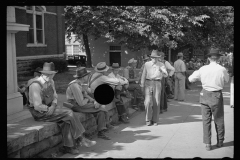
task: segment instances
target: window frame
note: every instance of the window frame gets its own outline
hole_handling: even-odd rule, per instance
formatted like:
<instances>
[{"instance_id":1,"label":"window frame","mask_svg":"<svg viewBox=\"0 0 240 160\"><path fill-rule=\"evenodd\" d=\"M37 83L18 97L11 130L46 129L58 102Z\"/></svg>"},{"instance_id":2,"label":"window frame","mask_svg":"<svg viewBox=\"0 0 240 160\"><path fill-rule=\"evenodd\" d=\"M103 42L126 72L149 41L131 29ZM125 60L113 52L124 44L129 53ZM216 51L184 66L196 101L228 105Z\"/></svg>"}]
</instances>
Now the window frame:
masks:
<instances>
[{"instance_id":1,"label":"window frame","mask_svg":"<svg viewBox=\"0 0 240 160\"><path fill-rule=\"evenodd\" d=\"M32 14L33 16L33 27L34 39L34 43L27 43L27 47L33 47L31 46L35 47L36 46L43 47L48 46L45 43L45 35L44 20L44 13L46 12L46 8L41 6L32 6L33 8L33 10L27 10L27 6L26 9L26 13L28 14ZM36 15L41 15L42 17L42 43L38 43L37 40L37 35L36 20ZM42 11L40 12L41 11L36 11L36 7L40 7Z\"/></svg>"}]
</instances>

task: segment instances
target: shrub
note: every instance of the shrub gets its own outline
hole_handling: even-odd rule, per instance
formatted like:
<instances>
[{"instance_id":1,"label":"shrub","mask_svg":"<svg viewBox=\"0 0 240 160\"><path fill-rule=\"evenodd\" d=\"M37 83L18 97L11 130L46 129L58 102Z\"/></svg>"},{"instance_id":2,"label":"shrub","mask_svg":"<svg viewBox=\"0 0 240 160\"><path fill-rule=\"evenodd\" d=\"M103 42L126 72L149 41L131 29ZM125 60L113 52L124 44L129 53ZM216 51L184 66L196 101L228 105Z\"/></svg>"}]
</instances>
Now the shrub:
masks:
<instances>
[{"instance_id":1,"label":"shrub","mask_svg":"<svg viewBox=\"0 0 240 160\"><path fill-rule=\"evenodd\" d=\"M46 62L50 63L48 62L53 62L55 66L55 70L58 70L58 73L60 73L68 70L67 63L68 62L64 59L56 58L50 58L48 59L40 59L32 61L31 65L30 65L32 69L32 72L34 72L34 71L37 67L41 67L42 68L44 63Z\"/></svg>"}]
</instances>

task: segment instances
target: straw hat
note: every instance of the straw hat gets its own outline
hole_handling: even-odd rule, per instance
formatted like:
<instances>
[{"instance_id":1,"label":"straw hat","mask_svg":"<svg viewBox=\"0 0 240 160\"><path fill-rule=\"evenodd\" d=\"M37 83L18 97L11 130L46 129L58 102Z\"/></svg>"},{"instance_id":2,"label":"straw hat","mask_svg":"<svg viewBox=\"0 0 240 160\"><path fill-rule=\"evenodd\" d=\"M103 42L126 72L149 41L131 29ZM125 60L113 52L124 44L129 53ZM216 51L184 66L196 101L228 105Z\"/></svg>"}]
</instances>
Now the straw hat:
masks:
<instances>
[{"instance_id":1,"label":"straw hat","mask_svg":"<svg viewBox=\"0 0 240 160\"><path fill-rule=\"evenodd\" d=\"M160 56L158 51L157 50L153 50L150 56L150 57L159 58Z\"/></svg>"},{"instance_id":2,"label":"straw hat","mask_svg":"<svg viewBox=\"0 0 240 160\"><path fill-rule=\"evenodd\" d=\"M103 72L108 70L109 68L106 64L105 62L100 62L95 66L94 70L97 72Z\"/></svg>"},{"instance_id":3,"label":"straw hat","mask_svg":"<svg viewBox=\"0 0 240 160\"><path fill-rule=\"evenodd\" d=\"M43 66L43 69L40 71L38 72L49 74L54 74L58 72L58 71L55 70L55 66L53 62L47 63L49 62L45 62Z\"/></svg>"},{"instance_id":4,"label":"straw hat","mask_svg":"<svg viewBox=\"0 0 240 160\"><path fill-rule=\"evenodd\" d=\"M136 63L138 61L133 58L129 60L128 63Z\"/></svg>"},{"instance_id":5,"label":"straw hat","mask_svg":"<svg viewBox=\"0 0 240 160\"><path fill-rule=\"evenodd\" d=\"M182 57L183 57L183 53L181 52L179 52L177 56Z\"/></svg>"}]
</instances>

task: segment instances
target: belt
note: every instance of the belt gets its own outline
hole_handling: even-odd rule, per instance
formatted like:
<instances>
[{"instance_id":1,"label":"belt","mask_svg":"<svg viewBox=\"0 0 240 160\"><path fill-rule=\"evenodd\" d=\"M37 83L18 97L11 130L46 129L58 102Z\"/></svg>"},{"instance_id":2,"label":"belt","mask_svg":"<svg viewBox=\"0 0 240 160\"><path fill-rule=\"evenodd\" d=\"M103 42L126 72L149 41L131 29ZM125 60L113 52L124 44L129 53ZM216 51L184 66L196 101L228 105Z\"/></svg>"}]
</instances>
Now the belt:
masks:
<instances>
[{"instance_id":1,"label":"belt","mask_svg":"<svg viewBox=\"0 0 240 160\"><path fill-rule=\"evenodd\" d=\"M145 80L154 81L161 81L161 79L147 79Z\"/></svg>"},{"instance_id":2,"label":"belt","mask_svg":"<svg viewBox=\"0 0 240 160\"><path fill-rule=\"evenodd\" d=\"M222 92L222 90L217 90L219 91L211 91L214 92Z\"/></svg>"}]
</instances>

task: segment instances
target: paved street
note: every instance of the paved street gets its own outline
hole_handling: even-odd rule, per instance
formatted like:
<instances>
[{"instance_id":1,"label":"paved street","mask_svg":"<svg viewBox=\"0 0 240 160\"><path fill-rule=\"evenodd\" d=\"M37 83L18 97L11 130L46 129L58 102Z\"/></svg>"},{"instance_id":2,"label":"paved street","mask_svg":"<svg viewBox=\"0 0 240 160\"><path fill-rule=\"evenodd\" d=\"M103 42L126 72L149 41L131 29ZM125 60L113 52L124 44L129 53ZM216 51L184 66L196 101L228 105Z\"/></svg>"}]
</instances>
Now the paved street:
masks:
<instances>
[{"instance_id":1,"label":"paved street","mask_svg":"<svg viewBox=\"0 0 240 160\"><path fill-rule=\"evenodd\" d=\"M207 158L219 158L228 157L233 158L234 143L233 130L233 113L234 109L230 108L229 104L230 94L229 84L227 84L223 91L224 95L225 131L225 137L224 146L221 148L215 148L216 140L216 135L214 123L212 121L212 140L213 150L209 151L206 151L203 141L201 110L200 106L198 102L199 98L199 93L201 89L200 82L198 82L191 86L193 89L186 92L186 98L185 102L179 102L172 100L168 103L168 111L160 115L160 124L157 126L145 126L145 112L136 112L133 114L129 124L122 124L116 129L112 130L107 134L113 139L108 141L95 137L92 139L97 141L96 145L90 148L81 147L79 155L64 154L61 158L105 158L109 157L116 158L134 158L138 157L147 158L163 158L167 157L176 158L192 158L196 157Z\"/></svg>"}]
</instances>

